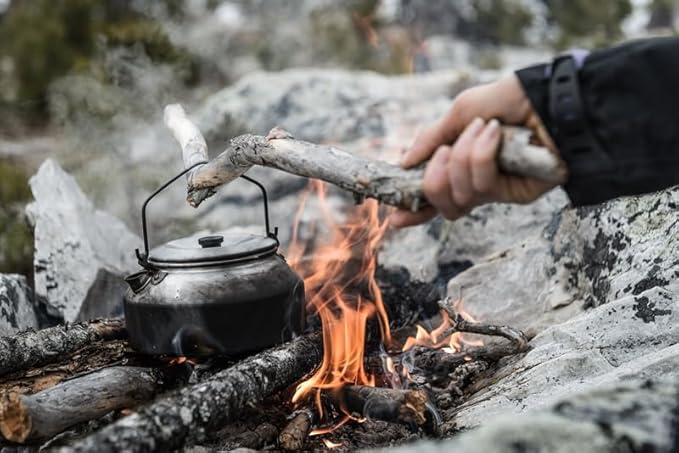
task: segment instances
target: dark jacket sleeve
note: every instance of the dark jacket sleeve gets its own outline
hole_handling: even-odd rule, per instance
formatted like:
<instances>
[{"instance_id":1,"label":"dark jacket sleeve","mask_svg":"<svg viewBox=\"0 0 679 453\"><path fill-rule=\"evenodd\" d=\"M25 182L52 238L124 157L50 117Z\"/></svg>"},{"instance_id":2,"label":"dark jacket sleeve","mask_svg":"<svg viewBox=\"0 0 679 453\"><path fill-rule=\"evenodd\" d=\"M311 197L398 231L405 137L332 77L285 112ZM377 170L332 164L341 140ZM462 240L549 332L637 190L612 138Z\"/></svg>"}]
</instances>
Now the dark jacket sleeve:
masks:
<instances>
[{"instance_id":1,"label":"dark jacket sleeve","mask_svg":"<svg viewBox=\"0 0 679 453\"><path fill-rule=\"evenodd\" d=\"M578 72L578 78L585 117L596 140L609 158L610 165L592 172L572 171L565 188L574 205L592 204L619 196L646 193L679 184L679 38L657 38L633 42L613 48L592 52ZM549 130L551 122L549 112L549 83L547 65L538 65L517 71L517 75L534 107ZM554 137L558 148L558 137Z\"/></svg>"}]
</instances>

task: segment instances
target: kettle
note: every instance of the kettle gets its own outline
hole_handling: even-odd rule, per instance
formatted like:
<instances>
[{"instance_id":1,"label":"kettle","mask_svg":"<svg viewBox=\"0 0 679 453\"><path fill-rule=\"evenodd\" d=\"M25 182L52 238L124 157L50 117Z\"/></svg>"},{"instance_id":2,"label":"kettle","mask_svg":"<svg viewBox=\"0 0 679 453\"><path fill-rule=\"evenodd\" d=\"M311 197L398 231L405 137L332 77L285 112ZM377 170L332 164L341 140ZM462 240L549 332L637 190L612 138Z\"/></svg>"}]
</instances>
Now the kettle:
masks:
<instances>
[{"instance_id":1,"label":"kettle","mask_svg":"<svg viewBox=\"0 0 679 453\"><path fill-rule=\"evenodd\" d=\"M199 162L183 171L167 182L146 199L142 207L142 223L144 251L135 250L142 270L126 277L128 288L124 296L124 311L130 344L141 353L181 356L204 356L216 354L233 357L257 351L289 340L304 329L305 317L304 282L289 266L278 250L277 229L270 231L267 193L262 184L244 174L240 177L258 186L262 193L264 207L265 235L229 232L198 237L194 236L173 240L149 250L146 214L147 205L153 198L184 174L205 162Z\"/></svg>"}]
</instances>

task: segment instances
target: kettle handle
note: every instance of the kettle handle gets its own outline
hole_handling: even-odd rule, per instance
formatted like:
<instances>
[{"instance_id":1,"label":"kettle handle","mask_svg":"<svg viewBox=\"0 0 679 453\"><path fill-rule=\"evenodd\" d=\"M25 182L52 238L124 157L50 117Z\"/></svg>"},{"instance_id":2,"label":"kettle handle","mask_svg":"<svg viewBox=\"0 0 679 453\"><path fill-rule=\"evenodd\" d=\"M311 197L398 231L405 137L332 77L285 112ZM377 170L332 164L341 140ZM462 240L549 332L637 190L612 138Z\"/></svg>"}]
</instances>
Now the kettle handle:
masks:
<instances>
[{"instance_id":1,"label":"kettle handle","mask_svg":"<svg viewBox=\"0 0 679 453\"><path fill-rule=\"evenodd\" d=\"M143 254L136 248L135 253L141 266L145 268L149 268L148 260L149 252L149 246L147 226L146 209L149 202L157 195L178 179L196 167L207 163L207 161L200 161L183 170L161 186L144 201L141 212L142 222L142 227L144 250ZM261 190L263 199L266 234L266 236L274 239L278 242L277 234L278 227L272 232L270 228L268 201L268 196L265 188L261 183L254 179L245 175L239 176L255 185Z\"/></svg>"}]
</instances>

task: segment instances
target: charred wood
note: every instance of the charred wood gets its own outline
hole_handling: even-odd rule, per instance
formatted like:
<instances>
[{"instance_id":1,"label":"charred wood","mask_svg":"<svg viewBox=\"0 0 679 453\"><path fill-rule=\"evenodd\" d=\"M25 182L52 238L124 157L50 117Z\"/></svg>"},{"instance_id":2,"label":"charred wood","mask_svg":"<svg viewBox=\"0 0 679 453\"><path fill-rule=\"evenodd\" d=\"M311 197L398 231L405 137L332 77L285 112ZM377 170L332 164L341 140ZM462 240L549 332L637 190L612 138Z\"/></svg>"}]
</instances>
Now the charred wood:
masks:
<instances>
[{"instance_id":1,"label":"charred wood","mask_svg":"<svg viewBox=\"0 0 679 453\"><path fill-rule=\"evenodd\" d=\"M335 397L340 408L350 412L370 419L403 424L413 429L421 428L426 432L432 434L436 432L438 428L437 416L432 408L426 393L421 390L406 390L356 385L349 385L340 389Z\"/></svg>"},{"instance_id":2,"label":"charred wood","mask_svg":"<svg viewBox=\"0 0 679 453\"><path fill-rule=\"evenodd\" d=\"M16 371L5 375L0 382L0 399L9 393L22 394L30 394L39 392L55 385L62 381L84 373L88 373L104 367L120 364L125 360L128 346L125 340L113 340L93 343L60 358L56 361L43 366Z\"/></svg>"},{"instance_id":3,"label":"charred wood","mask_svg":"<svg viewBox=\"0 0 679 453\"><path fill-rule=\"evenodd\" d=\"M84 323L68 324L36 331L28 330L15 335L0 338L0 375L53 362L66 355L97 341L120 339L125 338L127 334L123 320L97 320Z\"/></svg>"},{"instance_id":4,"label":"charred wood","mask_svg":"<svg viewBox=\"0 0 679 453\"><path fill-rule=\"evenodd\" d=\"M100 453L124 451L129 452L165 451L182 447L187 441L200 441L204 439L207 431L215 430L238 417L246 407L254 405L262 401L274 392L289 386L311 371L319 362L322 356L321 335L313 334L299 337L288 343L252 356L231 367L219 372L204 382L178 390L141 409L136 413L123 418L99 431L58 451L66 452L95 451Z\"/></svg>"},{"instance_id":5,"label":"charred wood","mask_svg":"<svg viewBox=\"0 0 679 453\"><path fill-rule=\"evenodd\" d=\"M314 419L314 412L308 408L304 408L297 412L281 432L279 436L279 441L280 447L287 451L297 451L302 450L311 429Z\"/></svg>"},{"instance_id":6,"label":"charred wood","mask_svg":"<svg viewBox=\"0 0 679 453\"><path fill-rule=\"evenodd\" d=\"M265 422L256 426L254 430L248 430L240 434L231 440L229 443L239 448L243 448L259 450L267 445L274 443L279 433L278 428L270 423Z\"/></svg>"},{"instance_id":7,"label":"charred wood","mask_svg":"<svg viewBox=\"0 0 679 453\"><path fill-rule=\"evenodd\" d=\"M207 164L193 170L188 175L188 201L194 207L213 194L217 187L230 182L244 174L254 165L271 167L296 175L323 180L353 193L357 199L374 198L386 204L416 211L428 205L423 190L424 169L404 169L386 162L366 159L328 145L318 145L295 139L287 132L275 127L267 136L244 135L234 138L226 150ZM513 174L532 177L559 184L565 180L565 168L558 158L545 148L531 143L532 133L526 129L504 128L503 142L499 154L498 164L503 171ZM208 159L207 144L197 127L187 118L182 107L177 104L165 107L165 124L170 128L181 147L185 169Z\"/></svg>"},{"instance_id":8,"label":"charred wood","mask_svg":"<svg viewBox=\"0 0 679 453\"><path fill-rule=\"evenodd\" d=\"M32 395L9 394L0 403L0 430L5 438L14 442L23 443L28 440L49 438L76 424L98 418L111 411L126 408L132 408L151 399L170 382L172 377L168 370L172 368L174 372L178 367L160 368L148 367L116 366L96 371L61 383L55 386Z\"/></svg>"}]
</instances>

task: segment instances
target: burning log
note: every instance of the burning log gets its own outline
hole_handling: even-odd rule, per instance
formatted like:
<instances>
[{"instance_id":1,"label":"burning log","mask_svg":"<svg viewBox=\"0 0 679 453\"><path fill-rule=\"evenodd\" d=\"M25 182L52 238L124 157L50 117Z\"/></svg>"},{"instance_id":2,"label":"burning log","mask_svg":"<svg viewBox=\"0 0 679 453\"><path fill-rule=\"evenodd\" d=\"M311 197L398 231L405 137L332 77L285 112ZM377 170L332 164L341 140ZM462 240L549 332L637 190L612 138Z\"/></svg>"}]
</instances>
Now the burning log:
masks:
<instances>
[{"instance_id":1,"label":"burning log","mask_svg":"<svg viewBox=\"0 0 679 453\"><path fill-rule=\"evenodd\" d=\"M51 437L76 424L98 418L113 410L133 407L154 397L166 384L167 376L163 369L126 366L115 366L97 371L62 383L33 395L9 394L0 404L0 430L7 439L14 442L23 443L29 440Z\"/></svg>"},{"instance_id":2,"label":"burning log","mask_svg":"<svg viewBox=\"0 0 679 453\"><path fill-rule=\"evenodd\" d=\"M341 388L335 397L336 403L345 410L358 415L372 419L403 424L413 428L421 427L429 434L435 433L437 429L437 416L431 407L426 393L421 390L407 390L357 385L349 385Z\"/></svg>"},{"instance_id":3,"label":"burning log","mask_svg":"<svg viewBox=\"0 0 679 453\"><path fill-rule=\"evenodd\" d=\"M1 375L35 366L45 365L65 355L73 352L96 341L122 339L127 336L124 320L97 320L84 323L68 324L36 331L28 330L15 335L0 338L0 375Z\"/></svg>"},{"instance_id":4,"label":"burning log","mask_svg":"<svg viewBox=\"0 0 679 453\"><path fill-rule=\"evenodd\" d=\"M314 412L308 408L304 408L297 413L280 433L279 438L279 443L282 448L287 451L299 451L303 449L307 437L311 429L315 416Z\"/></svg>"},{"instance_id":5,"label":"burning log","mask_svg":"<svg viewBox=\"0 0 679 453\"><path fill-rule=\"evenodd\" d=\"M314 334L300 337L288 343L260 353L218 373L201 383L183 388L141 409L136 413L123 418L99 431L67 447L61 448L61 452L97 451L101 453L123 451L130 452L167 451L181 447L189 440L200 440L207 430L213 430L238 417L246 406L257 404L276 391L291 385L313 369L322 358L320 335Z\"/></svg>"},{"instance_id":6,"label":"burning log","mask_svg":"<svg viewBox=\"0 0 679 453\"><path fill-rule=\"evenodd\" d=\"M383 203L415 211L427 206L423 193L423 168L406 170L392 164L362 158L328 145L318 145L295 139L283 129L275 128L267 136L245 135L234 138L226 150L206 165L191 171L188 175L188 201L194 207L213 194L218 186L228 183L241 176L255 165L271 167L297 175L322 180L354 193L357 199L374 198ZM505 127L502 146L499 155L499 167L506 172L561 184L565 179L565 169L559 159L543 147L530 144L532 132L522 129ZM171 129L182 149L184 164L186 168L208 160L207 144L197 127L187 118L183 109L179 104L166 106L164 117L166 125Z\"/></svg>"}]
</instances>

